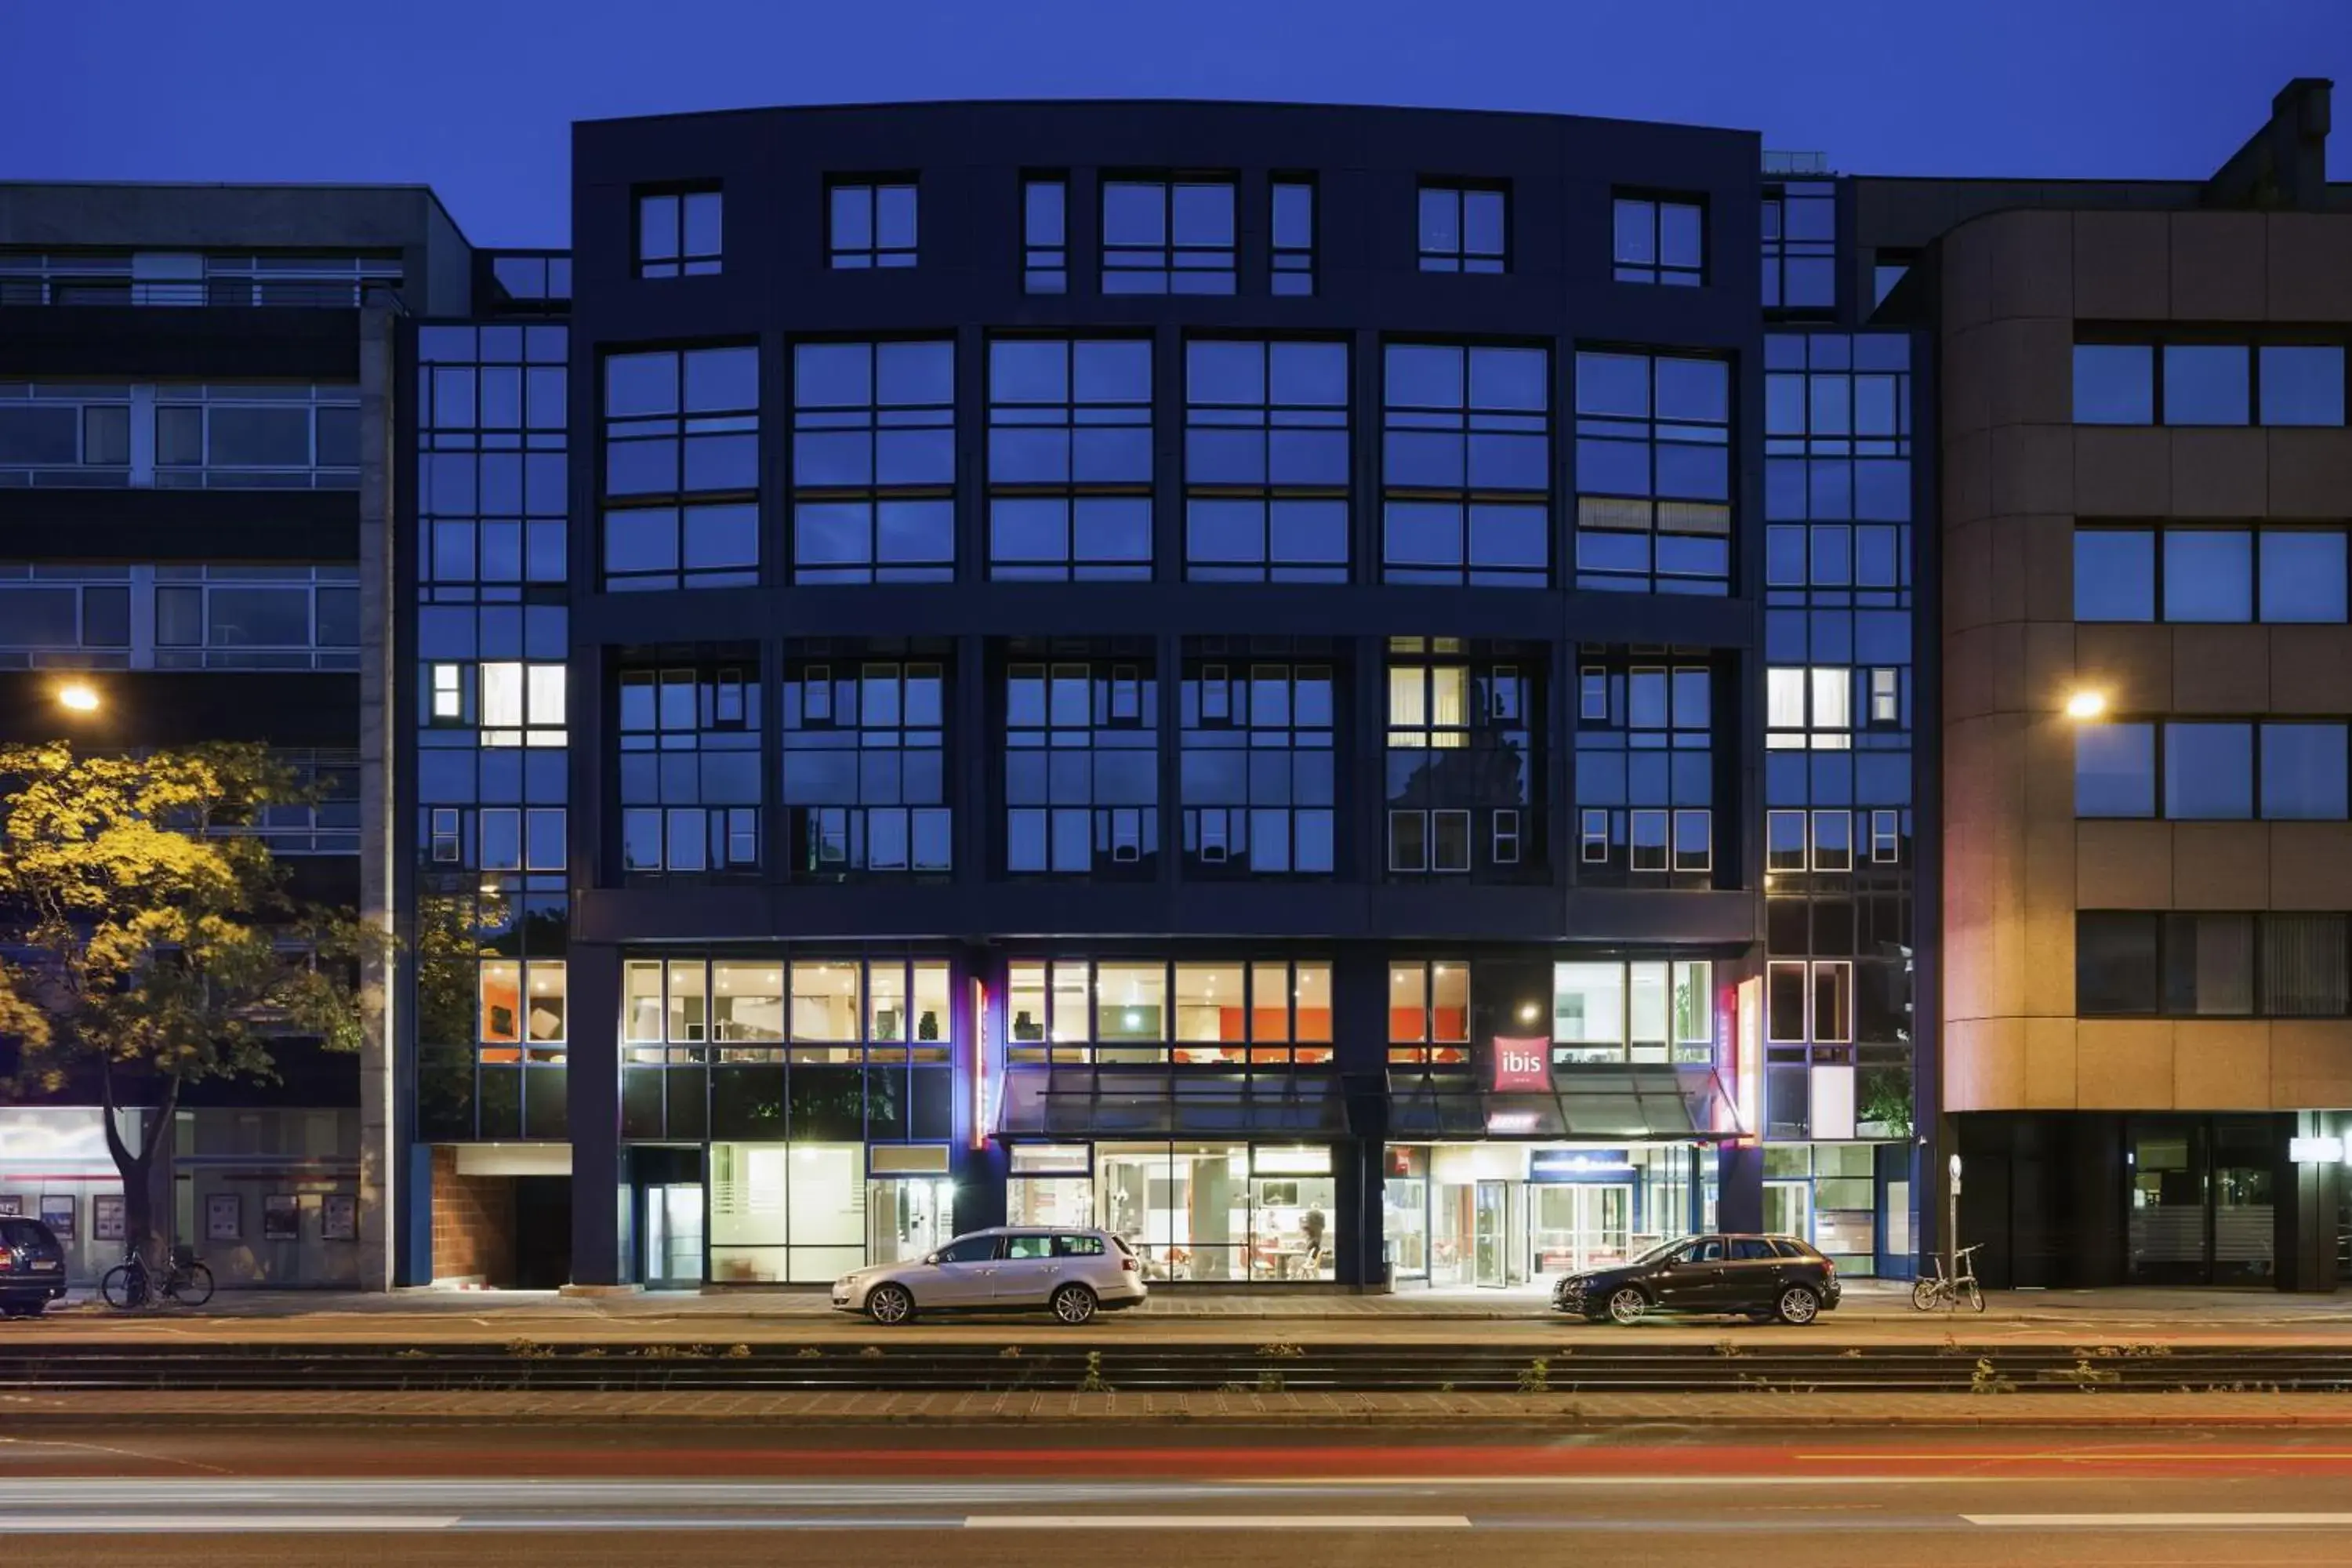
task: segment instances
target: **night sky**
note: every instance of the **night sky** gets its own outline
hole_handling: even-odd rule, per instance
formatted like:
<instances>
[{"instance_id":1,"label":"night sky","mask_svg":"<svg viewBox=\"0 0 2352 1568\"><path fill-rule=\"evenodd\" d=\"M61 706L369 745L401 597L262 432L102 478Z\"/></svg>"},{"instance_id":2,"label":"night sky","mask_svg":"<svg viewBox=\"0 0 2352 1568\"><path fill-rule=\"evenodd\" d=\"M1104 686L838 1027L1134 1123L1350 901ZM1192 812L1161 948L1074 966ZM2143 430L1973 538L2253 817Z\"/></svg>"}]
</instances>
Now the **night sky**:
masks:
<instances>
[{"instance_id":1,"label":"night sky","mask_svg":"<svg viewBox=\"0 0 2352 1568\"><path fill-rule=\"evenodd\" d=\"M2346 85L2336 113L2352 116L2352 0L242 0L196 6L181 0L0 0L0 179L430 183L478 245L561 245L567 241L569 122L575 119L761 105L974 97L1233 98L1527 110L1715 124L1761 131L1768 148L1824 152L1845 173L2201 178L2263 121L2273 92L2294 75L2333 77Z\"/></svg>"}]
</instances>

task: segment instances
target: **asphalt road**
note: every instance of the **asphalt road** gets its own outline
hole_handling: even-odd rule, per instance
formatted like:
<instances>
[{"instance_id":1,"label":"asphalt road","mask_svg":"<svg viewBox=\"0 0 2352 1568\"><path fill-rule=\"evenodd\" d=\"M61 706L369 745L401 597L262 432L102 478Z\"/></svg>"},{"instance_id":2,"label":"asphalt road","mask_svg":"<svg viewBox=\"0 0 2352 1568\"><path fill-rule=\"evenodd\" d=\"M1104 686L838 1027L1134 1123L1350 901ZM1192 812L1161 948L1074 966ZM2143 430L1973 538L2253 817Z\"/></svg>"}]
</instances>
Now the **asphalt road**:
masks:
<instances>
[{"instance_id":1,"label":"asphalt road","mask_svg":"<svg viewBox=\"0 0 2352 1568\"><path fill-rule=\"evenodd\" d=\"M1474 1535L1506 1535L1513 1563L1806 1565L1869 1552L2000 1564L2299 1564L2336 1555L2352 1521L2352 1444L2323 1433L2175 1432L2138 1442L2063 1434L1791 1433L1727 1442L1694 1433L1558 1437L1537 1431L1227 1432L1194 1427L1111 1433L929 1433L639 1429L136 1429L11 1436L0 1424L0 1562L75 1565L151 1550L179 1564L314 1565L389 1547L401 1564L835 1563L886 1568L1081 1562L1139 1568L1324 1563L1458 1568Z\"/></svg>"}]
</instances>

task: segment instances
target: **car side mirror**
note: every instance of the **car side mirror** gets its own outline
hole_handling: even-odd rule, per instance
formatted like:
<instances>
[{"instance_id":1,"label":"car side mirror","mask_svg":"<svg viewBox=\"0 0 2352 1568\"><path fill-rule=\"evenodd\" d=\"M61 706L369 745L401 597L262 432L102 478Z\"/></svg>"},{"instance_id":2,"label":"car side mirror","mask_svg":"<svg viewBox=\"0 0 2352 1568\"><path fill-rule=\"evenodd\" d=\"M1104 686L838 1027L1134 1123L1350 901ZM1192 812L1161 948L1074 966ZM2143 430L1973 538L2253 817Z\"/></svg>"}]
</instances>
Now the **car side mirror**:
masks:
<instances>
[{"instance_id":1,"label":"car side mirror","mask_svg":"<svg viewBox=\"0 0 2352 1568\"><path fill-rule=\"evenodd\" d=\"M922 1261L925 1266L937 1266L940 1260L940 1253L934 1251L925 1256Z\"/></svg>"}]
</instances>

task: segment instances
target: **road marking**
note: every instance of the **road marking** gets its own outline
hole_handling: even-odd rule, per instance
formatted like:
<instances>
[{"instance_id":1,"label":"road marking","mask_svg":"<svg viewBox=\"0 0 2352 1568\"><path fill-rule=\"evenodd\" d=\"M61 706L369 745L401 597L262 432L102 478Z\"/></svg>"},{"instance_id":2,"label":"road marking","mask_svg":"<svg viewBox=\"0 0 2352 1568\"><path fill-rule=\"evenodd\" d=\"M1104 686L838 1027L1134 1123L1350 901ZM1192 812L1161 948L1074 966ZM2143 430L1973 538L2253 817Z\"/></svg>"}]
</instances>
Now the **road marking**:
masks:
<instances>
[{"instance_id":1,"label":"road marking","mask_svg":"<svg viewBox=\"0 0 2352 1568\"><path fill-rule=\"evenodd\" d=\"M2352 1512L2232 1512L2223 1513L2011 1514L1959 1516L1972 1525L1998 1528L2093 1527L2130 1528L2220 1528L2256 1526L2336 1527L2352 1524Z\"/></svg>"},{"instance_id":2,"label":"road marking","mask_svg":"<svg viewBox=\"0 0 2352 1568\"><path fill-rule=\"evenodd\" d=\"M1087 1515L968 1515L963 1528L977 1530L1097 1530L1138 1527L1154 1530L1394 1530L1472 1528L1469 1518L1459 1515L1274 1515L1255 1513L1232 1515L1176 1514L1172 1515L1113 1514Z\"/></svg>"},{"instance_id":3,"label":"road marking","mask_svg":"<svg viewBox=\"0 0 2352 1568\"><path fill-rule=\"evenodd\" d=\"M453 1529L459 1523L459 1515L361 1514L278 1515L274 1514L53 1514L28 1512L12 1516L6 1528L10 1533L61 1533L86 1534L363 1532L384 1531L435 1531Z\"/></svg>"}]
</instances>

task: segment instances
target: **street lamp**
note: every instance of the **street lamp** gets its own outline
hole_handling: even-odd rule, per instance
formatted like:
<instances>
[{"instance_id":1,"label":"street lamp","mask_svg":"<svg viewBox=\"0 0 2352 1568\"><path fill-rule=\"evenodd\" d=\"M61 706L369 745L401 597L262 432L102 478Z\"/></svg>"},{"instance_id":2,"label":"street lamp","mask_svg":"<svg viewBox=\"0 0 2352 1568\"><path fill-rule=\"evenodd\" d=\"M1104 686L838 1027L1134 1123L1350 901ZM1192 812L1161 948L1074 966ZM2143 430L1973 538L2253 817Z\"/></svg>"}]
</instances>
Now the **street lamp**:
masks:
<instances>
[{"instance_id":1,"label":"street lamp","mask_svg":"<svg viewBox=\"0 0 2352 1568\"><path fill-rule=\"evenodd\" d=\"M2105 693L2095 689L2085 689L2076 690L2068 696L2064 707L2066 717L2078 721L2089 721L2100 719L2106 711L2107 700Z\"/></svg>"},{"instance_id":2,"label":"street lamp","mask_svg":"<svg viewBox=\"0 0 2352 1568\"><path fill-rule=\"evenodd\" d=\"M56 693L58 701L69 710L79 713L95 712L100 706L100 698L96 689L87 682L72 681L60 687Z\"/></svg>"}]
</instances>

